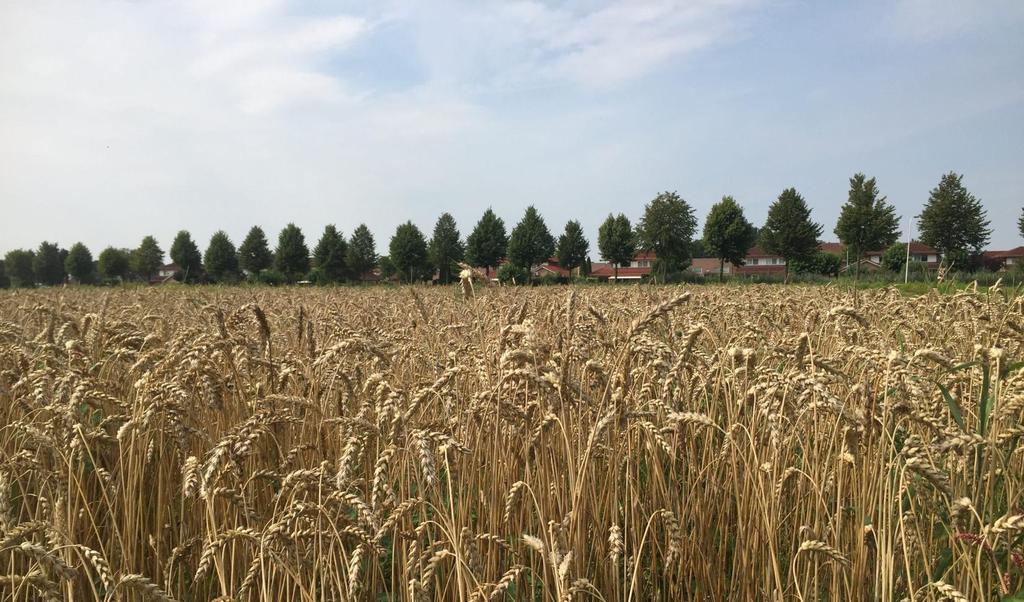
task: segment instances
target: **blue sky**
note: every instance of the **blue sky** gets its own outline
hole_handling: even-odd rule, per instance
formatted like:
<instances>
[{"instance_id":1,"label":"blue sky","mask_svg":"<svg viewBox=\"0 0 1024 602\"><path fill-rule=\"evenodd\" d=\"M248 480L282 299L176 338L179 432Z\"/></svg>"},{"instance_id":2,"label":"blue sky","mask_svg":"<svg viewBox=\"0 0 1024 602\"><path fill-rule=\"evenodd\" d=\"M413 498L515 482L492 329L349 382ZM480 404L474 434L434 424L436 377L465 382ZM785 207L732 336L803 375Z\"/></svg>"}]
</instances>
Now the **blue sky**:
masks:
<instances>
[{"instance_id":1,"label":"blue sky","mask_svg":"<svg viewBox=\"0 0 1024 602\"><path fill-rule=\"evenodd\" d=\"M906 218L916 215L943 173L954 170L983 202L993 225L992 248L1022 244L1016 225L1024 200L1024 6L1019 0L916 0L837 2L745 0L567 0L560 2L414 1L336 2L231 1L13 0L0 6L0 252L53 239L66 246L82 240L97 253L106 245L135 246L144 234L154 234L166 250L177 229L189 229L202 248L216 229L225 229L237 244L252 224L262 225L272 239L289 220L303 228L312 247L327 222L348 233L362 221L370 225L382 253L396 225L410 218L428 234L441 211L453 213L464 236L489 205L512 227L528 204L536 205L557 235L567 219L580 218L596 252L596 227L610 211L638 218L645 203L662 190L677 190L702 216L724 194L734 195L757 225L780 190L793 185L806 197L829 240L852 173L877 177L880 189Z\"/></svg>"}]
</instances>

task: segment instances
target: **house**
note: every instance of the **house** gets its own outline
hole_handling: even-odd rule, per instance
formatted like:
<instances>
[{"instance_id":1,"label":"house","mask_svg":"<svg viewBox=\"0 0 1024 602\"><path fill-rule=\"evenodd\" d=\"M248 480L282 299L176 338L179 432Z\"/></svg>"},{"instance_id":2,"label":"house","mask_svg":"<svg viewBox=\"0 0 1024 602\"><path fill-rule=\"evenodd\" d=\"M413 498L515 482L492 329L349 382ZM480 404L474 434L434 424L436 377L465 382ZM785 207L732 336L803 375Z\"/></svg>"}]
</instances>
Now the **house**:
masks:
<instances>
[{"instance_id":1,"label":"house","mask_svg":"<svg viewBox=\"0 0 1024 602\"><path fill-rule=\"evenodd\" d=\"M627 267L634 268L645 268L649 269L652 268L657 258L654 252L648 251L639 251Z\"/></svg>"},{"instance_id":2,"label":"house","mask_svg":"<svg viewBox=\"0 0 1024 602\"><path fill-rule=\"evenodd\" d=\"M651 268L647 267L619 267L616 274L615 266L609 263L592 263L591 277L602 280L611 280L639 281L651 274Z\"/></svg>"},{"instance_id":3,"label":"house","mask_svg":"<svg viewBox=\"0 0 1024 602\"><path fill-rule=\"evenodd\" d=\"M849 254L847 246L840 242L820 242L819 251L838 256L844 261L840 270L841 274L856 267L859 262L861 271L876 271L882 267L882 258L887 249L874 250L866 252L859 260ZM936 269L940 266L941 259L939 252L933 248L917 241L910 241L910 261L923 263L927 268Z\"/></svg>"},{"instance_id":4,"label":"house","mask_svg":"<svg viewBox=\"0 0 1024 602\"><path fill-rule=\"evenodd\" d=\"M692 258L689 269L696 274L710 276L717 276L721 266L723 275L730 275L735 268L731 263L726 261L722 267L719 259L711 257Z\"/></svg>"},{"instance_id":5,"label":"house","mask_svg":"<svg viewBox=\"0 0 1024 602\"><path fill-rule=\"evenodd\" d=\"M158 269L157 276L158 278L163 279L172 278L182 273L182 270L178 264L174 263L163 265Z\"/></svg>"},{"instance_id":6,"label":"house","mask_svg":"<svg viewBox=\"0 0 1024 602\"><path fill-rule=\"evenodd\" d=\"M496 283L499 281L498 274L499 269L509 261L506 259L500 259L498 266L483 267L479 266L471 267L474 279Z\"/></svg>"},{"instance_id":7,"label":"house","mask_svg":"<svg viewBox=\"0 0 1024 602\"><path fill-rule=\"evenodd\" d=\"M160 266L155 276L151 277L149 281L150 284L161 284L171 282L179 279L183 272L179 265L175 263L171 263Z\"/></svg>"},{"instance_id":8,"label":"house","mask_svg":"<svg viewBox=\"0 0 1024 602\"><path fill-rule=\"evenodd\" d=\"M910 241L910 261L922 263L927 267L933 269L937 269L941 262L941 254L935 249L917 241ZM876 266L880 266L882 257L886 251L886 249L869 251L865 253L865 259L869 262Z\"/></svg>"},{"instance_id":9,"label":"house","mask_svg":"<svg viewBox=\"0 0 1024 602\"><path fill-rule=\"evenodd\" d=\"M764 252L759 247L755 247L749 252L744 266L735 266L728 262L724 264L723 275L735 274L749 275L768 274L783 274L785 263L781 257ZM650 276L657 257L653 252L644 251L637 254L629 264L618 268L618 279L625 281L638 281ZM720 267L720 259L711 257L692 258L688 269L694 273L710 277L717 277ZM604 280L615 280L615 267L609 263L593 263L591 271L592 277Z\"/></svg>"},{"instance_id":10,"label":"house","mask_svg":"<svg viewBox=\"0 0 1024 602\"><path fill-rule=\"evenodd\" d=\"M653 252L641 251L636 254L629 264L620 266L617 271L617 280L639 281L649 276L652 272L653 265L656 260L656 256ZM614 265L610 263L593 263L591 267L591 277L604 280L616 280L616 270Z\"/></svg>"},{"instance_id":11,"label":"house","mask_svg":"<svg viewBox=\"0 0 1024 602\"><path fill-rule=\"evenodd\" d=\"M820 252L827 253L838 256L844 259L844 262L847 258L847 248L845 244L840 242L820 242L818 249Z\"/></svg>"},{"instance_id":12,"label":"house","mask_svg":"<svg viewBox=\"0 0 1024 602\"><path fill-rule=\"evenodd\" d=\"M858 260L850 255L848 247L843 242L820 242L818 249L820 252L834 255L840 258L842 262L839 271L841 274L852 270L855 271L859 268L860 271L867 272L877 271L880 267L880 254L872 259L865 257Z\"/></svg>"},{"instance_id":13,"label":"house","mask_svg":"<svg viewBox=\"0 0 1024 602\"><path fill-rule=\"evenodd\" d=\"M375 267L370 270L360 275L357 280L361 283L397 282L399 279L397 275L393 274L388 277L384 276L382 271L379 267Z\"/></svg>"},{"instance_id":14,"label":"house","mask_svg":"<svg viewBox=\"0 0 1024 602\"><path fill-rule=\"evenodd\" d=\"M785 273L786 269L786 262L782 257L776 254L768 252L758 245L754 245L748 252L743 266L737 266L732 273L742 275L781 275Z\"/></svg>"},{"instance_id":15,"label":"house","mask_svg":"<svg viewBox=\"0 0 1024 602\"><path fill-rule=\"evenodd\" d=\"M531 273L534 278L550 277L559 278L570 278L572 275L572 271L559 265L557 258L553 257L531 269Z\"/></svg>"},{"instance_id":16,"label":"house","mask_svg":"<svg viewBox=\"0 0 1024 602\"><path fill-rule=\"evenodd\" d=\"M1014 266L1024 264L1024 246L1020 246L1013 249L1002 251L987 251L983 253L983 259L986 265L991 269L998 271L1004 270Z\"/></svg>"}]
</instances>

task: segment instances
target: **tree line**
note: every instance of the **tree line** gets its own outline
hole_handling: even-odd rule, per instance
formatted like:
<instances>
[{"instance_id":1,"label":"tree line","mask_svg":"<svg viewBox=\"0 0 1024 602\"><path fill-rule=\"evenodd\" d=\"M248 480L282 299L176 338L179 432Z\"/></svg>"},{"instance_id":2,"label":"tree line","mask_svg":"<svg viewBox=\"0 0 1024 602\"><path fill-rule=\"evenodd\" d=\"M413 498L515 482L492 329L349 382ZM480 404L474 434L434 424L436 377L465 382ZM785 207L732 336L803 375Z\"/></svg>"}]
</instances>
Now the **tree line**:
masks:
<instances>
[{"instance_id":1,"label":"tree line","mask_svg":"<svg viewBox=\"0 0 1024 602\"><path fill-rule=\"evenodd\" d=\"M202 253L188 231L178 231L168 252L185 282L237 283L243 279L274 284L307 280L317 283L357 282L377 268L383 277L410 282L436 278L444 284L456 280L462 262L496 273L502 281L528 282L531 269L553 257L567 270L588 273L590 245L578 220L569 220L557 240L532 204L510 232L492 209L487 209L464 241L451 214L440 215L429 240L412 221L398 225L390 240L387 255L378 256L373 235L363 223L347 238L333 224L326 226L311 254L301 229L290 223L280 232L273 251L262 228L254 225L237 249L224 231L215 232ZM675 192L662 192L647 204L635 227L625 214L609 215L599 227L597 245L600 258L615 267L629 264L640 250L655 254L652 279L663 283L687 267L695 255L718 258L720 279L726 263L739 266L755 243L784 259L786 270L838 272L840 259L818 250L823 227L812 219L811 210L796 188L787 188L770 206L765 223L758 229L745 216L743 209L732 196L725 196L707 213L701 238L696 238L697 221L693 208ZM153 236L146 236L135 249L106 247L95 260L90 250L79 241L66 250L46 240L35 250L16 249L8 252L0 263L0 287L61 284L69 278L82 284L152 279L163 264L164 253ZM938 250L948 263L967 269L979 268L982 251L992 233L982 203L964 187L961 174L944 174L917 219L920 241ZM894 246L901 232L895 209L880 192L875 179L859 173L851 177L847 201L843 205L834 232L857 265L866 252L893 247L886 265L901 261ZM1017 224L1024 237L1024 211Z\"/></svg>"}]
</instances>

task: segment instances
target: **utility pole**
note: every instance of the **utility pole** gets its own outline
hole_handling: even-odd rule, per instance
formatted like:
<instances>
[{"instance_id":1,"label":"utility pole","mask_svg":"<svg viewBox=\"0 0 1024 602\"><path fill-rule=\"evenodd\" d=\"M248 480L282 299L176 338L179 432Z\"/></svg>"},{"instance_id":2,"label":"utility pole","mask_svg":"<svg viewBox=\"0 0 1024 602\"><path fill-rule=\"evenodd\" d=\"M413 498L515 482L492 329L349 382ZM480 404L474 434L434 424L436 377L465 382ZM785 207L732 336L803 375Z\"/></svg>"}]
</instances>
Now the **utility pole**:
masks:
<instances>
[{"instance_id":1,"label":"utility pole","mask_svg":"<svg viewBox=\"0 0 1024 602\"><path fill-rule=\"evenodd\" d=\"M908 237L906 246L905 269L905 284L909 283L909 272L910 252L910 248L912 240L911 231L911 220L908 215Z\"/></svg>"}]
</instances>

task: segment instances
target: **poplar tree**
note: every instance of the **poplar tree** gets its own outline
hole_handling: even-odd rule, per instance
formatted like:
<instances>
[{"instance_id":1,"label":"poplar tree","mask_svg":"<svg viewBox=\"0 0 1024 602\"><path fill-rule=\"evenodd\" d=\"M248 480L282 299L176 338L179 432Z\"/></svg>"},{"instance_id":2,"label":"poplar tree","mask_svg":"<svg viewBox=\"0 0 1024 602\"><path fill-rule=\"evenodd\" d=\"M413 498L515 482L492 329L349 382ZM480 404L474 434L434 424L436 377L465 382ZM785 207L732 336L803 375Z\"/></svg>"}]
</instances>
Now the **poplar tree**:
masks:
<instances>
[{"instance_id":1,"label":"poplar tree","mask_svg":"<svg viewBox=\"0 0 1024 602\"><path fill-rule=\"evenodd\" d=\"M182 230L177 233L169 252L172 262L178 265L182 272L183 281L188 282L194 282L200 278L202 270L202 257L198 248L188 231Z\"/></svg>"},{"instance_id":2,"label":"poplar tree","mask_svg":"<svg viewBox=\"0 0 1024 602\"><path fill-rule=\"evenodd\" d=\"M859 278L860 260L867 251L885 249L895 243L899 235L898 218L892 205L886 202L886 197L880 197L875 178L868 179L863 173L856 173L850 180L850 188L847 201L843 206L834 232L847 249L856 263L856 273Z\"/></svg>"},{"instance_id":3,"label":"poplar tree","mask_svg":"<svg viewBox=\"0 0 1024 602\"><path fill-rule=\"evenodd\" d=\"M347 265L354 278L360 280L366 274L378 266L378 258L373 235L365 224L360 224L353 233L348 243Z\"/></svg>"},{"instance_id":4,"label":"poplar tree","mask_svg":"<svg viewBox=\"0 0 1024 602\"><path fill-rule=\"evenodd\" d=\"M978 256L989 241L991 233L990 224L980 200L968 191L962 182L962 175L951 172L942 176L938 186L931 191L928 201L918 218L918 227L921 242L936 249L951 263L966 267Z\"/></svg>"},{"instance_id":5,"label":"poplar tree","mask_svg":"<svg viewBox=\"0 0 1024 602\"><path fill-rule=\"evenodd\" d=\"M255 276L273 265L273 255L269 248L267 239L263 230L258 226L253 226L238 249L238 261L240 268Z\"/></svg>"},{"instance_id":6,"label":"poplar tree","mask_svg":"<svg viewBox=\"0 0 1024 602\"><path fill-rule=\"evenodd\" d=\"M752 224L746 219L743 210L731 196L724 196L720 202L712 206L706 219L703 232L703 246L706 251L720 260L719 281L723 280L725 261L735 266L742 266L749 250L756 242L756 231Z\"/></svg>"},{"instance_id":7,"label":"poplar tree","mask_svg":"<svg viewBox=\"0 0 1024 602\"><path fill-rule=\"evenodd\" d=\"M314 263L321 280L327 283L334 283L344 280L347 274L347 256L348 245L344 237L333 224L325 227L324 231L313 252Z\"/></svg>"},{"instance_id":8,"label":"poplar tree","mask_svg":"<svg viewBox=\"0 0 1024 602\"><path fill-rule=\"evenodd\" d=\"M781 256L785 262L785 276L788 282L789 266L790 261L809 261L819 249L819 238L822 232L822 227L811 220L811 212L803 198L794 188L788 188L782 192L771 206L764 226L760 232L761 243L766 251Z\"/></svg>"},{"instance_id":9,"label":"poplar tree","mask_svg":"<svg viewBox=\"0 0 1024 602\"><path fill-rule=\"evenodd\" d=\"M274 258L274 266L285 278L289 282L295 282L303 278L309 271L310 264L309 251L301 230L294 223L290 223L280 232Z\"/></svg>"},{"instance_id":10,"label":"poplar tree","mask_svg":"<svg viewBox=\"0 0 1024 602\"><path fill-rule=\"evenodd\" d=\"M83 243L79 242L72 246L65 260L65 270L76 282L84 284L91 284L94 280L95 268L92 255L88 248Z\"/></svg>"},{"instance_id":11,"label":"poplar tree","mask_svg":"<svg viewBox=\"0 0 1024 602\"><path fill-rule=\"evenodd\" d=\"M213 234L203 257L203 265L207 274L216 282L234 282L238 280L239 274L238 257L236 249L225 231L221 230Z\"/></svg>"},{"instance_id":12,"label":"poplar tree","mask_svg":"<svg viewBox=\"0 0 1024 602\"><path fill-rule=\"evenodd\" d=\"M578 221L571 220L565 224L564 231L558 239L556 254L559 265L571 272L583 265L589 251L589 244L584 235L582 227Z\"/></svg>"},{"instance_id":13,"label":"poplar tree","mask_svg":"<svg viewBox=\"0 0 1024 602\"><path fill-rule=\"evenodd\" d=\"M492 209L488 208L474 228L466 242L466 257L468 262L475 267L482 267L488 270L497 266L501 260L505 258L509 241L503 220L494 213Z\"/></svg>"},{"instance_id":14,"label":"poplar tree","mask_svg":"<svg viewBox=\"0 0 1024 602\"><path fill-rule=\"evenodd\" d=\"M163 264L163 258L164 254L154 237L150 236L145 236L141 242L139 247L133 251L132 258L133 270L142 278L147 281L155 275Z\"/></svg>"},{"instance_id":15,"label":"poplar tree","mask_svg":"<svg viewBox=\"0 0 1024 602\"><path fill-rule=\"evenodd\" d=\"M508 260L514 265L528 269L540 264L552 257L555 251L555 242L543 219L535 207L531 205L526 210L523 217L513 229L510 235L507 250Z\"/></svg>"},{"instance_id":16,"label":"poplar tree","mask_svg":"<svg viewBox=\"0 0 1024 602\"><path fill-rule=\"evenodd\" d=\"M449 213L443 213L436 222L428 248L430 262L438 272L439 282L446 284L452 282L458 272L458 263L464 259L465 251L455 220Z\"/></svg>"},{"instance_id":17,"label":"poplar tree","mask_svg":"<svg viewBox=\"0 0 1024 602\"><path fill-rule=\"evenodd\" d=\"M618 270L621 265L630 263L636 254L637 245L636 238L629 219L621 213L617 216L609 215L600 227L598 233L598 247L601 258L612 265L616 282L618 282Z\"/></svg>"},{"instance_id":18,"label":"poplar tree","mask_svg":"<svg viewBox=\"0 0 1024 602\"><path fill-rule=\"evenodd\" d=\"M423 279L429 269L429 263L427 243L421 231L410 221L398 226L389 244L389 257L401 279L407 282L412 282Z\"/></svg>"},{"instance_id":19,"label":"poplar tree","mask_svg":"<svg viewBox=\"0 0 1024 602\"><path fill-rule=\"evenodd\" d=\"M653 252L656 256L655 279L664 282L669 272L685 268L689 264L691 242L696 229L696 219L692 207L675 192L663 192L645 206L644 214L636 227L637 244L643 250Z\"/></svg>"}]
</instances>

